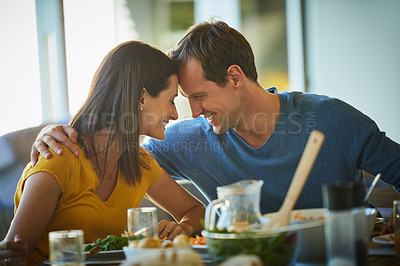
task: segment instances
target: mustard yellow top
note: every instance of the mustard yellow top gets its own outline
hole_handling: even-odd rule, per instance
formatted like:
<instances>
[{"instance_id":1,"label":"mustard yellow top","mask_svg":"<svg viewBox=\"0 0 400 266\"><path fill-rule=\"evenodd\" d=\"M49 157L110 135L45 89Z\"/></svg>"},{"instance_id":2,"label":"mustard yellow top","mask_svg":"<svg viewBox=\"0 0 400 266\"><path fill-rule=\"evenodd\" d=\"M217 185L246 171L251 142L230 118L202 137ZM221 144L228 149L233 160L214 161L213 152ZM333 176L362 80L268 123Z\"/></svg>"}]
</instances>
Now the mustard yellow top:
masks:
<instances>
[{"instance_id":1,"label":"mustard yellow top","mask_svg":"<svg viewBox=\"0 0 400 266\"><path fill-rule=\"evenodd\" d=\"M49 254L48 235L49 231L63 230L82 229L84 232L85 243L89 243L94 241L99 238L103 238L109 235L120 235L125 229L127 225L127 208L137 208L149 187L155 183L159 178L162 170L156 161L141 147L142 151L146 153L145 159L149 169L141 168L142 174L142 182L135 187L126 183L124 175L122 171L118 171L118 179L114 190L106 202L102 200L96 195L95 190L99 182L97 175L88 159L84 156L84 152L78 146L80 154L77 158L64 147L64 153L61 157L51 151L52 155L51 159L46 160L41 155L37 163L33 168L29 162L18 183L15 195L15 212L17 211L22 195L25 181L33 174L39 172L47 172L53 175L60 187L62 194L58 201L56 208L43 234L29 255L28 260L28 264L35 264L40 263L47 259Z\"/></svg>"}]
</instances>

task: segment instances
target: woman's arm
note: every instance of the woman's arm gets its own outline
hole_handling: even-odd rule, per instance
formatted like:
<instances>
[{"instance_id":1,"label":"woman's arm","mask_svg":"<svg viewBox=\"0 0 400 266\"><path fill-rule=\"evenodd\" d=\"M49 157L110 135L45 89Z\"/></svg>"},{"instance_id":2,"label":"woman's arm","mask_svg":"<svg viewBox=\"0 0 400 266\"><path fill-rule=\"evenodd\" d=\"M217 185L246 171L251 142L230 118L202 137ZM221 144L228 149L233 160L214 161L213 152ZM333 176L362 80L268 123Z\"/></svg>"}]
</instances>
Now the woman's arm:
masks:
<instances>
[{"instance_id":1,"label":"woman's arm","mask_svg":"<svg viewBox=\"0 0 400 266\"><path fill-rule=\"evenodd\" d=\"M19 246L23 247L24 245L16 245L21 241L25 243L25 249L31 250L43 233L55 209L58 199L61 194L61 190L55 178L50 174L46 172L39 172L30 176L25 182L21 200L18 208L5 239L1 243L2 247L14 247ZM2 253L4 253L3 259L7 258L10 263L14 260L15 262L21 255L21 250L7 249L7 253L2 249Z\"/></svg>"},{"instance_id":2,"label":"woman's arm","mask_svg":"<svg viewBox=\"0 0 400 266\"><path fill-rule=\"evenodd\" d=\"M161 221L159 225L159 232L160 238L168 237L169 240L180 234L183 233L189 236L193 235L200 234L202 229L200 222L200 220L204 218L205 208L203 204L184 189L164 170L163 170L159 180L149 188L146 194L148 198L169 212L178 223L165 221Z\"/></svg>"}]
</instances>

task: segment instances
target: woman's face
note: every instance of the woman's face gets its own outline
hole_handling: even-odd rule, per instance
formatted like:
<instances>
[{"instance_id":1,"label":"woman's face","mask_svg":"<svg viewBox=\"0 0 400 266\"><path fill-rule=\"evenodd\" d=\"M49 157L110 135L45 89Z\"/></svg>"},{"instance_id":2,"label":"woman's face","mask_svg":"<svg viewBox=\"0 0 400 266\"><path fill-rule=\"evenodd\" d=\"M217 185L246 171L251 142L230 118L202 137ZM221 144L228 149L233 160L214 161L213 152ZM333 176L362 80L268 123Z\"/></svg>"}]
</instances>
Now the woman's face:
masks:
<instances>
[{"instance_id":1,"label":"woman's face","mask_svg":"<svg viewBox=\"0 0 400 266\"><path fill-rule=\"evenodd\" d=\"M178 94L178 80L177 75L172 75L169 79L170 83L167 89L160 92L159 96L153 98L147 91L144 91L140 105L141 109L141 134L161 140L165 138L165 127L170 120L176 120L178 116L174 101Z\"/></svg>"}]
</instances>

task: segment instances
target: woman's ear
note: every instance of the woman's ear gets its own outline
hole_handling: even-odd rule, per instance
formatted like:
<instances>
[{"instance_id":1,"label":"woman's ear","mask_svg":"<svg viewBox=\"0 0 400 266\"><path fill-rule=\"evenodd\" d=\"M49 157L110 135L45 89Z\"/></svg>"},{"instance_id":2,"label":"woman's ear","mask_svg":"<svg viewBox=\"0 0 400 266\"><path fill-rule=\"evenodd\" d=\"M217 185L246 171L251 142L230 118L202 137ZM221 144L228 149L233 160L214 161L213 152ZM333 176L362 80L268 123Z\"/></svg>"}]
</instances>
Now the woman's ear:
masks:
<instances>
[{"instance_id":1,"label":"woman's ear","mask_svg":"<svg viewBox=\"0 0 400 266\"><path fill-rule=\"evenodd\" d=\"M140 110L143 110L143 108L145 104L147 101L146 99L148 96L147 90L144 88L143 87L140 100L139 105Z\"/></svg>"},{"instance_id":2,"label":"woman's ear","mask_svg":"<svg viewBox=\"0 0 400 266\"><path fill-rule=\"evenodd\" d=\"M231 80L234 87L239 87L242 85L243 81L244 74L240 66L236 65L232 65L228 68L227 72L228 76L228 80Z\"/></svg>"}]
</instances>

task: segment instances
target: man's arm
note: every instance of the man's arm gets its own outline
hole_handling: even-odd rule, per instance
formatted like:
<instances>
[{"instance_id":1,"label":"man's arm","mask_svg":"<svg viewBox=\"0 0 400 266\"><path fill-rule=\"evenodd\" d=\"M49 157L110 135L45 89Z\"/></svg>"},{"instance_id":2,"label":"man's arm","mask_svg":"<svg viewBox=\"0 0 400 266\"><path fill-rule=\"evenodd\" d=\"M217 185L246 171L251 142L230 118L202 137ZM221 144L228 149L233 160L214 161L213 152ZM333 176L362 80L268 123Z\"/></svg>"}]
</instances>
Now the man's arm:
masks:
<instances>
[{"instance_id":1,"label":"man's arm","mask_svg":"<svg viewBox=\"0 0 400 266\"><path fill-rule=\"evenodd\" d=\"M59 155L63 154L63 150L58 143L60 143L67 147L76 157L80 154L77 148L74 144L77 142L77 138L78 134L71 126L63 125L48 125L41 130L32 146L31 151L31 161L33 166L35 165L38 159L39 154L42 154L43 157L47 159L51 158L51 154L48 149L52 149Z\"/></svg>"}]
</instances>

